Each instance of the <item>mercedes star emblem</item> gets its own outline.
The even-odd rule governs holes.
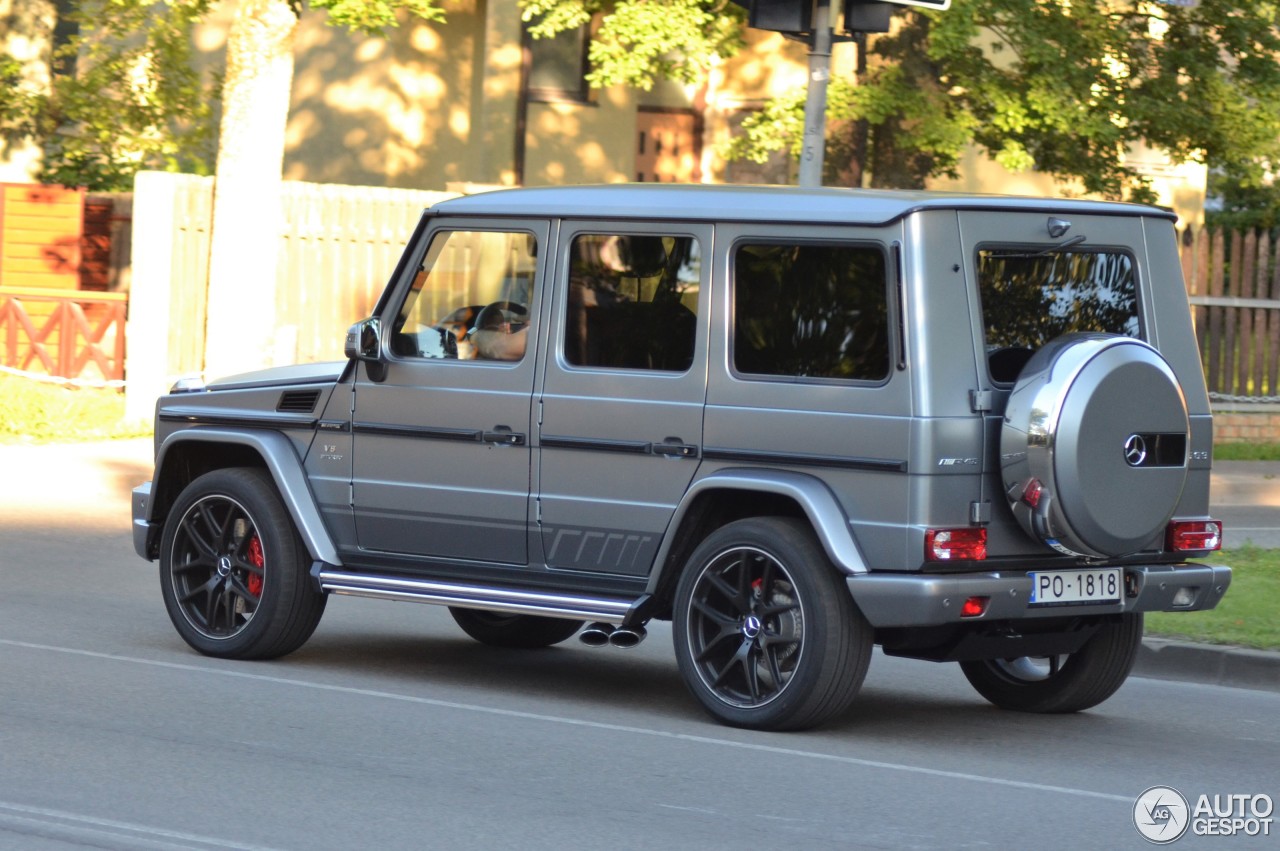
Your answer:
[[[1145,440],[1141,434],[1130,434],[1124,445],[1124,453],[1125,459],[1129,466],[1134,467],[1141,466],[1146,459],[1148,452]]]

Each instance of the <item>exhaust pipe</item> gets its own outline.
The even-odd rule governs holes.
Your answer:
[[[603,647],[610,643],[610,639],[615,630],[611,624],[600,622],[594,622],[587,625],[579,634],[579,639],[583,644],[593,647]]]
[[[615,647],[626,649],[634,648],[647,637],[647,630],[642,626],[637,626],[632,628],[622,627],[611,632],[608,639],[610,644]]]

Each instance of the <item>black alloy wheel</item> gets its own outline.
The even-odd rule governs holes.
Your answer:
[[[327,598],[310,584],[307,553],[267,474],[257,469],[235,468],[211,472],[196,479],[184,490],[172,508],[162,538],[160,565],[162,592],[171,620],[184,640],[201,653],[226,658],[273,658],[294,651],[311,635],[319,621]]]
[[[824,723],[845,710],[852,702],[865,675],[871,650],[871,629],[854,604],[846,587],[807,525],[790,518],[757,518],[731,523],[709,536],[691,557],[677,591],[674,633],[678,661],[688,687],[714,717],[728,724],[759,729],[798,729]]]

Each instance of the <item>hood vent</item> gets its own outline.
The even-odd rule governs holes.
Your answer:
[[[282,393],[276,411],[290,413],[309,413],[313,412],[320,396],[320,390],[309,390],[305,391],[291,391]]]

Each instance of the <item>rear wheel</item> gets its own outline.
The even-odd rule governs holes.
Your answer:
[[[530,615],[496,613],[450,606],[449,611],[456,623],[471,637],[479,642],[493,646],[513,648],[539,648],[551,646],[564,641],[576,634],[583,625],[583,621]]]
[[[279,657],[299,648],[313,633],[325,608],[326,596],[313,587],[308,571],[310,559],[270,478],[264,471],[248,468],[233,468],[209,472],[190,483],[173,505],[163,531],[159,564],[162,594],[171,620],[184,640],[200,653],[221,658],[260,659]]]
[[[807,525],[790,518],[771,517],[736,521],[712,533],[691,555],[677,589],[673,630],[677,660],[686,685],[712,716],[729,725],[768,730],[800,729],[819,725],[846,711],[856,696],[869,664],[873,631],[853,602],[846,586]]]
[[[1107,622],[1075,653],[1044,657],[1029,657],[961,662],[961,667],[967,679],[982,696],[999,708],[1036,713],[1070,713],[1090,708],[1104,701],[1117,691],[1126,679],[1136,658],[1143,632],[1143,617],[1141,613],[1129,613]]]

